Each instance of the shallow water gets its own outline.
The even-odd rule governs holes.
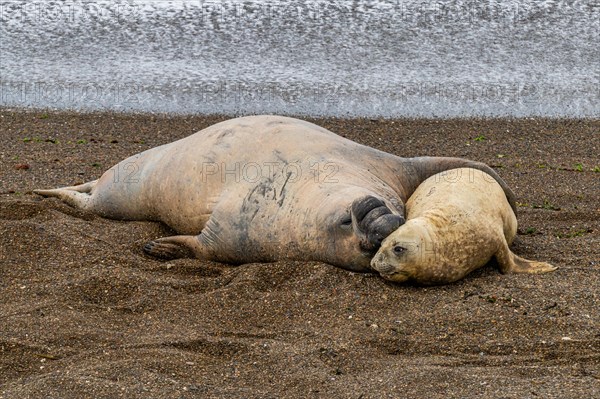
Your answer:
[[[448,1],[433,3],[422,1],[303,1],[273,2],[254,0],[245,2],[189,1],[46,1],[0,1],[0,104],[6,106],[28,106],[94,110],[101,109],[190,113],[273,113],[346,116],[532,116],[600,116],[600,4],[596,1]]]

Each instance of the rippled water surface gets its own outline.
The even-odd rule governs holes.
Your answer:
[[[466,116],[495,115],[600,116],[600,4],[596,1],[371,1],[158,1],[0,1],[0,104],[7,106],[34,106],[79,109],[103,109],[192,113],[274,113],[347,116]]]

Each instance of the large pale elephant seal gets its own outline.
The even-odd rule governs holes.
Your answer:
[[[510,203],[514,205],[514,194],[494,171],[485,164],[457,158],[402,158],[350,141],[314,124],[293,118],[274,116],[249,116],[218,123],[183,139],[145,151],[122,161],[104,173],[100,179],[78,186],[47,190],[34,190],[37,194],[56,197],[73,206],[86,209],[105,217],[116,219],[161,221],[181,235],[157,239],[143,247],[148,254],[162,258],[193,257],[236,264],[284,259],[317,260],[355,271],[370,271],[370,260],[384,238],[404,222],[404,203],[422,181],[441,171],[461,167],[471,167],[485,171],[494,177],[503,188]]]
[[[543,273],[557,269],[548,263],[526,260],[514,254],[509,248],[517,233],[517,219],[500,185],[490,176],[482,171],[468,168],[462,168],[443,172],[428,178],[419,186],[406,203],[407,222],[384,239],[379,250],[372,260],[371,265],[383,278],[397,282],[411,281],[421,284],[443,284],[453,282],[462,278],[472,271],[486,264],[492,257],[496,257],[501,273]]]

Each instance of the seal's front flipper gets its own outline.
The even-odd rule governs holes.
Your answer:
[[[64,187],[55,189],[43,190],[37,189],[32,191],[36,194],[46,197],[55,197],[68,204],[76,208],[89,209],[91,205],[90,198],[91,200],[91,192],[98,180],[94,180],[77,186]]]
[[[505,243],[503,248],[495,255],[502,273],[529,273],[533,274],[550,272],[555,270],[558,268],[548,263],[528,260],[520,257],[516,255],[509,249],[507,244]]]
[[[146,243],[143,249],[145,253],[151,256],[162,259],[195,258],[208,259],[206,250],[197,236],[188,235],[183,235],[179,236],[175,236],[160,238],[156,240]]]

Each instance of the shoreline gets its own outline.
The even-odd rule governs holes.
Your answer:
[[[396,116],[392,117],[382,116],[362,116],[358,115],[354,116],[325,116],[297,113],[241,113],[237,114],[217,113],[181,113],[138,111],[128,111],[101,109],[97,110],[89,109],[70,109],[48,108],[4,106],[0,105],[0,113],[24,113],[22,114],[51,113],[57,115],[94,115],[144,117],[177,118],[222,118],[227,119],[255,115],[261,115],[265,114],[286,116],[300,119],[315,120],[360,120],[383,121],[413,121],[417,120],[440,121],[463,121],[526,120],[563,121],[600,121],[600,115],[596,116],[572,116],[530,115],[521,116],[505,115],[492,116],[490,115],[472,116],[442,116],[438,117],[418,116]]]

